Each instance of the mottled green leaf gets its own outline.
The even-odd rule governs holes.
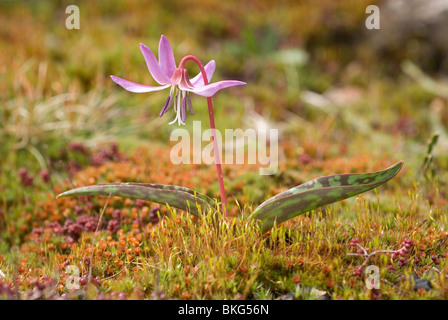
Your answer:
[[[213,208],[213,200],[204,195],[187,188],[179,186],[141,183],[111,183],[109,184],[102,184],[83,187],[78,188],[67,191],[57,196],[59,198],[73,196],[89,196],[104,195],[119,196],[150,201],[177,208],[183,210],[188,211],[197,217],[199,213],[196,203],[200,205],[204,208]]]
[[[403,160],[382,171],[372,173],[350,174],[342,174],[320,177],[288,190],[277,195],[267,200],[255,209],[252,216],[256,219],[261,220],[263,232],[268,231],[275,223],[279,224],[303,213],[308,212],[321,206],[345,199],[359,194],[375,188],[386,182],[395,176],[400,170],[403,164]]]

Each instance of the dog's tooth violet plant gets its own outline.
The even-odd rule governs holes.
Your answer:
[[[170,87],[170,93],[160,113],[161,118],[173,104],[176,115],[175,119],[170,124],[177,122],[180,126],[185,124],[187,113],[187,104],[191,114],[193,114],[193,107],[189,94],[190,92],[207,97],[210,125],[213,143],[215,162],[217,169],[218,179],[223,210],[224,214],[227,215],[226,197],[225,193],[219,152],[216,137],[214,117],[212,102],[211,97],[218,91],[224,88],[240,85],[245,85],[245,82],[232,80],[221,81],[209,84],[215,70],[215,61],[212,60],[204,67],[198,58],[190,55],[183,58],[176,69],[176,65],[172,48],[166,37],[162,35],[159,44],[159,60],[158,62],[151,50],[144,45],[139,44],[149,70],[155,81],[162,85],[157,87],[138,84],[115,76],[111,76],[112,80],[128,91],[137,93],[158,91]],[[200,69],[200,73],[195,77],[190,80],[184,63],[189,60],[196,62]]]
[[[153,87],[139,84],[113,76],[112,80],[128,91],[140,93],[145,92],[159,91],[170,87],[170,93],[160,113],[162,117],[173,105],[176,116],[170,125],[176,122],[180,125],[185,124],[188,106],[189,112],[193,114],[190,92],[207,97],[209,116],[222,205],[222,212],[227,216],[227,207],[218,147],[216,137],[213,109],[211,97],[221,89],[238,85],[244,85],[244,82],[231,80],[209,83],[215,70],[215,61],[211,61],[204,67],[198,58],[190,55],[185,56],[176,68],[173,51],[166,37],[162,36],[159,43],[159,62],[155,57],[151,50],[141,43],[141,49],[152,77],[162,86]],[[355,196],[378,187],[391,179],[399,172],[403,165],[403,160],[384,170],[371,173],[357,173],[339,174],[317,178],[281,193],[265,201],[252,212],[251,217],[260,221],[263,233],[269,231],[272,227],[295,217],[300,214],[308,212],[324,205]],[[98,195],[115,196],[121,196],[155,202],[187,211],[196,216],[200,215],[203,209],[217,211],[214,200],[204,195],[187,188],[178,186],[144,183],[108,183],[77,188],[61,193],[58,197]],[[193,61],[200,67],[200,74],[190,79],[184,63],[189,60]]]

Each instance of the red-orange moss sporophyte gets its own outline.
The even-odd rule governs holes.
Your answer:
[[[230,80],[209,83],[215,70],[215,61],[212,60],[204,67],[199,59],[191,55],[185,56],[181,61],[178,68],[176,65],[172,48],[166,37],[162,35],[159,44],[159,62],[156,58],[152,51],[144,45],[140,43],[140,47],[148,68],[155,81],[162,85],[157,87],[138,84],[115,76],[111,76],[112,80],[128,91],[138,93],[158,91],[170,87],[170,93],[159,115],[161,118],[174,104],[174,110],[176,114],[175,118],[170,124],[177,122],[180,125],[184,125],[187,117],[187,105],[191,114],[193,114],[193,109],[191,99],[189,94],[190,92],[207,97],[210,124],[213,140],[215,163],[217,168],[221,199],[224,214],[227,215],[226,199],[220,162],[220,157],[216,138],[213,108],[211,97],[218,91],[224,88],[240,85],[245,85],[245,82]],[[193,61],[200,67],[200,73],[192,79],[189,78],[185,63],[188,59]]]

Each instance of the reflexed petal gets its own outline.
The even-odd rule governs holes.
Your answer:
[[[163,85],[167,84],[171,84],[170,78],[166,76],[166,75],[162,70],[157,60],[151,50],[143,44],[140,44],[140,47],[148,68],[150,72],[153,77],[159,84]]]
[[[232,80],[228,80],[226,81],[221,81],[204,86],[198,87],[196,87],[192,89],[186,89],[184,90],[190,91],[198,95],[209,97],[213,96],[216,92],[224,88],[240,85],[245,85],[246,83],[244,82]]]
[[[215,61],[213,60],[211,60],[204,68],[206,72],[207,76],[208,82],[210,82],[214,73],[216,65]],[[202,86],[205,84],[204,83],[201,71],[200,73],[189,81],[195,86]]]
[[[169,42],[166,37],[162,35],[159,44],[159,64],[162,71],[169,78],[171,78],[176,68],[176,65],[172,48]]]
[[[171,85],[159,86],[155,87],[151,86],[147,86],[135,83],[115,76],[111,76],[111,79],[116,83],[128,91],[136,93],[150,92],[155,91],[159,91],[164,89],[170,86]]]

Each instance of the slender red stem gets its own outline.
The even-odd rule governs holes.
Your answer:
[[[223,176],[221,166],[220,155],[216,137],[216,132],[212,101],[211,97],[207,97],[208,110],[209,112],[210,125],[212,136],[214,151],[215,162],[216,166],[219,185],[222,204],[222,210],[227,218],[227,204],[225,191],[224,187]],[[179,69],[184,68],[185,62],[191,60],[195,62],[199,67],[203,78],[204,86],[209,84],[206,72],[202,64],[199,59],[192,55],[184,56],[179,65]]]

